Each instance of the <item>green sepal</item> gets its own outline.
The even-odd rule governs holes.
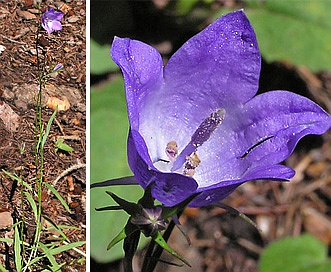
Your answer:
[[[152,191],[151,193],[152,185],[154,183],[152,183],[145,188],[143,197],[140,200],[139,198],[138,204],[145,208],[155,208],[154,204],[154,200],[155,200],[152,196]]]
[[[191,245],[191,241],[188,235],[185,230],[185,228],[181,225],[178,217],[176,213],[175,215],[172,216],[172,219],[176,226],[180,231],[182,234],[186,239],[189,246]]]
[[[109,186],[122,185],[138,185],[138,184],[134,176],[130,176],[126,177],[120,178],[108,180],[100,182],[98,182],[90,184],[90,188],[105,187]]]
[[[139,231],[137,227],[131,223],[130,219],[131,217],[128,220],[126,225],[125,226],[112,241],[108,244],[107,249],[108,250],[112,248],[115,245],[121,241],[128,237],[133,233],[136,231]]]
[[[117,196],[111,192],[110,191],[106,191],[106,193],[110,195],[115,202],[122,207],[124,211],[131,215],[131,216],[141,212],[142,207],[141,206],[141,205],[131,202],[127,201],[124,199]]]
[[[108,244],[107,249],[108,250],[109,250],[115,245],[126,238],[127,236],[126,232],[125,231],[125,226],[117,235],[116,237],[112,239],[112,241]]]
[[[105,207],[95,208],[96,211],[105,211],[112,210],[110,211],[117,210],[123,210],[121,206],[109,206]]]
[[[158,231],[155,237],[153,238],[156,243],[169,253],[175,257],[180,260],[188,266],[191,267],[191,265],[182,257],[168,245],[159,231]]]
[[[232,214],[240,217],[253,226],[260,232],[262,232],[262,231],[257,225],[254,221],[247,216],[236,209],[223,203],[220,202],[212,204],[218,207],[226,210]]]
[[[262,231],[255,222],[246,215],[243,213],[239,212],[239,217],[240,217],[253,226],[260,232],[262,232]]]

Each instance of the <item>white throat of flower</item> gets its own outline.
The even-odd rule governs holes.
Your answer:
[[[193,134],[190,141],[182,151],[178,154],[179,147],[175,141],[170,141],[165,148],[165,153],[168,159],[159,159],[153,164],[156,168],[163,172],[173,172],[182,174],[188,176],[192,176],[195,174],[195,170],[199,165],[201,161],[198,155],[198,148],[204,144],[211,136],[218,126],[221,125],[225,117],[226,109],[220,108],[210,114],[199,126]]]

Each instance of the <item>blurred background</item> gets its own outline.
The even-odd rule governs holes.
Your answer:
[[[122,75],[110,58],[109,51],[114,36],[127,37],[140,40],[157,48],[166,61],[187,40],[223,14],[243,8],[255,30],[263,60],[260,81],[259,93],[271,90],[288,90],[305,96],[315,101],[330,113],[331,109],[331,0],[316,1],[312,0],[292,1],[266,0],[262,1],[202,0],[99,1],[91,0],[91,156],[91,183],[131,175],[126,158],[126,143],[128,124]],[[329,132],[321,136],[310,136],[302,139],[294,153],[285,163],[295,169],[297,173],[290,183],[263,181],[250,182],[240,187],[223,202],[244,213],[254,220],[262,231],[256,229],[241,218],[230,214],[218,208],[187,209],[180,219],[192,241],[192,246],[188,246],[184,237],[176,230],[171,237],[170,245],[192,264],[193,268],[171,266],[159,263],[156,271],[319,271],[331,271],[330,251],[331,237],[331,136]],[[141,197],[142,191],[139,186],[92,189],[91,194],[91,271],[121,271],[122,244],[117,245],[109,251],[105,250],[108,244],[123,227],[129,217],[122,211],[95,212],[95,208],[114,204],[104,191],[109,190],[128,200],[135,201]],[[142,240],[140,252],[134,262],[138,272],[146,240]],[[172,262],[178,262],[165,253],[163,259]]]

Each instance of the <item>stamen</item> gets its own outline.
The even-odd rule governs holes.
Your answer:
[[[192,156],[187,156],[186,158],[186,162],[184,168],[184,172],[183,170],[184,175],[193,177],[192,176],[195,174],[195,169],[197,168],[201,161],[195,151]]]
[[[175,171],[179,169],[186,161],[186,157],[191,155],[192,153],[196,151],[198,147],[208,140],[217,127],[221,124],[224,119],[225,115],[225,109],[221,108],[211,113],[211,115],[204,120],[199,126],[192,136],[191,140],[181,153],[179,154],[172,167],[171,171]]]
[[[178,153],[178,147],[176,142],[174,141],[172,141],[168,143],[166,149],[166,153],[170,161],[173,162],[175,160]]]

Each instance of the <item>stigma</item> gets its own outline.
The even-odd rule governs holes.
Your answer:
[[[196,152],[199,147],[211,137],[213,133],[219,125],[221,125],[225,117],[225,113],[226,113],[225,109],[221,108],[213,112],[205,119],[202,122],[193,134],[190,141],[184,149],[180,153],[176,158],[173,163],[171,170],[173,172],[179,169],[186,163],[187,157]]]

